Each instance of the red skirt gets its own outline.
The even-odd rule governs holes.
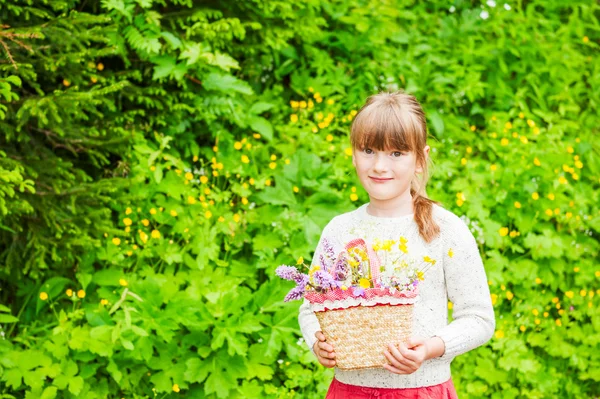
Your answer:
[[[458,399],[456,391],[451,378],[446,382],[432,386],[415,388],[374,388],[351,385],[340,382],[334,378],[330,386],[325,399],[345,399],[349,398],[354,399]]]

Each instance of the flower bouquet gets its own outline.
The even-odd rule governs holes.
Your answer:
[[[296,266],[281,265],[275,270],[278,277],[296,282],[296,286],[285,296],[285,301],[306,298],[315,314],[326,338],[335,348],[337,368],[346,369],[382,368],[386,361],[382,351],[390,343],[396,345],[409,339],[412,332],[413,306],[418,296],[419,283],[423,281],[426,271],[437,262],[428,256],[416,257],[408,253],[408,239],[401,237],[397,240],[376,240],[370,245],[359,238],[346,243],[343,250],[336,255],[333,247],[326,238],[322,242],[323,250],[317,262],[311,267],[305,264],[302,258],[297,263],[309,271],[303,274]]]

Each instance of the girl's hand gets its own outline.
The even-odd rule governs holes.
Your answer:
[[[325,367],[330,368],[334,367],[336,363],[335,358],[335,354],[333,346],[327,343],[325,335],[320,331],[316,331],[315,335],[317,339],[313,347],[314,352],[316,355],[319,362]]]
[[[406,345],[402,342],[396,347],[391,344],[384,350],[384,354],[389,363],[384,365],[383,367],[393,373],[400,374],[412,374],[420,368],[422,364],[428,357],[428,349],[425,343],[426,340],[420,337],[415,337],[409,339]]]

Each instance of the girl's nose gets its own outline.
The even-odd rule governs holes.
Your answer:
[[[379,154],[377,154],[375,160],[374,166],[373,167],[374,171],[381,172],[383,172],[387,170],[387,163],[385,157],[385,155]]]

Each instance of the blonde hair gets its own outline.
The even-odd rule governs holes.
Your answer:
[[[380,150],[395,149],[402,151],[409,151],[415,153],[417,165],[422,167],[421,178],[416,173],[411,182],[410,194],[413,200],[414,218],[422,238],[429,244],[440,232],[440,228],[433,219],[433,204],[441,205],[441,203],[428,198],[426,192],[426,185],[429,178],[429,171],[428,162],[431,162],[423,150],[426,145],[427,129],[425,114],[421,106],[415,97],[400,91],[394,92],[381,92],[369,97],[354,119],[351,128],[350,139],[353,149],[372,148]]]

